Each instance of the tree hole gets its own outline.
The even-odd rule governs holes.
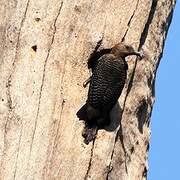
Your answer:
[[[38,16],[37,18],[36,16],[35,21],[39,22],[41,20]]]
[[[31,47],[35,53],[37,50],[37,45],[35,45]]]

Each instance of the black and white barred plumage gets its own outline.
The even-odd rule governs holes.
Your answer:
[[[118,100],[119,96],[120,96],[122,91],[125,84],[127,73],[128,66],[126,60],[125,62],[125,57],[129,55],[136,55],[140,56],[140,53],[135,51],[131,46],[128,46],[122,43],[119,43],[112,48],[110,52],[99,57],[95,60],[91,59],[91,62],[88,62],[88,67],[92,69],[92,75],[88,82],[90,82],[89,90],[88,93],[88,97],[85,105],[80,109],[84,110],[87,116],[85,130],[84,128],[83,135],[87,144],[92,140],[96,137],[97,129],[109,123],[109,114],[112,109]],[[77,115],[79,115],[80,110]]]
[[[102,123],[106,123],[107,122],[102,122],[104,119],[104,121],[108,118],[109,114],[109,113],[116,103],[121,93],[125,83],[127,72],[127,64],[125,60],[125,58],[117,57],[119,58],[116,57],[112,54],[106,54],[97,60],[97,61],[94,67],[89,89],[87,102],[87,106],[91,106],[90,111],[87,107],[87,116],[94,121],[99,120],[96,118],[100,118]],[[94,109],[93,114],[91,110],[93,107]]]

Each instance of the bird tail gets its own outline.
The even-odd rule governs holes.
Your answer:
[[[80,121],[81,120],[87,120],[87,103],[85,104],[80,108],[76,114]]]
[[[89,104],[87,103],[85,104],[80,108],[76,114],[80,121],[81,120],[85,120],[86,122],[91,124],[92,122],[92,124],[96,122],[96,121],[100,116],[100,111],[97,109],[96,109]]]

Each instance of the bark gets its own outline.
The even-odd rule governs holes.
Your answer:
[[[12,180],[47,179],[70,179],[75,180],[88,179],[99,180],[104,179],[137,180],[146,179],[147,169],[147,155],[149,146],[150,130],[149,124],[154,98],[154,85],[157,68],[162,55],[164,42],[172,16],[175,0],[97,0],[93,1],[63,0],[0,0],[0,9],[0,94],[0,179]],[[111,114],[112,124],[106,129],[99,130],[96,140],[88,145],[84,145],[81,133],[85,124],[76,117],[76,113],[86,100],[87,90],[82,87],[83,81],[89,77],[90,73],[87,69],[87,60],[90,54],[100,49],[109,48],[122,40],[142,51],[147,55],[140,61],[131,56],[128,61],[129,66],[127,82],[119,101]]]

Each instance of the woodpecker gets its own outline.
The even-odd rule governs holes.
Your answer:
[[[105,54],[95,59],[91,58],[88,62],[88,68],[92,68],[92,76],[82,84],[85,88],[89,82],[90,83],[87,100],[85,105],[77,112],[77,116],[79,117],[82,110],[86,113],[85,126],[82,135],[84,138],[84,142],[87,144],[95,138],[97,133],[97,129],[101,128],[110,123],[110,118],[109,116],[110,112],[118,100],[124,87],[127,75],[128,65],[124,58],[130,55],[136,55],[141,57],[141,53],[135,50],[132,46],[122,43],[118,43],[113,47]]]

